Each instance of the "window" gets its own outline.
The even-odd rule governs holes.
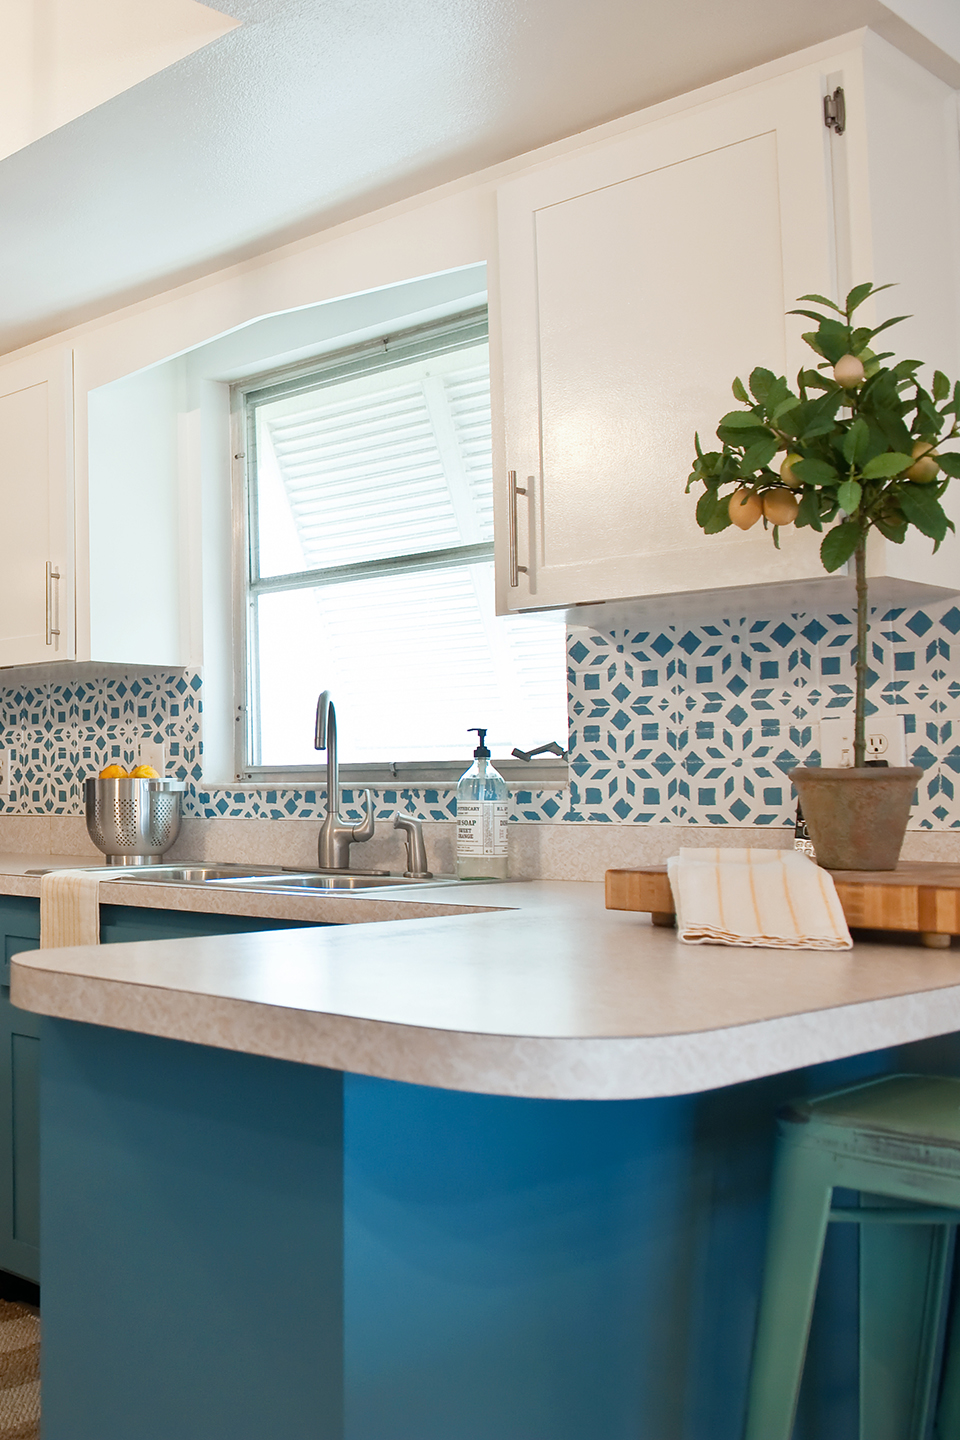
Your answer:
[[[246,382],[235,388],[235,405],[245,420],[246,534],[243,540],[246,720],[239,770],[246,778],[303,770],[323,762],[313,749],[313,717],[318,692],[329,688],[337,705],[341,764],[361,768],[356,778],[444,779],[460,770],[472,726],[486,726],[497,755],[567,737],[564,628],[558,617],[497,617],[494,612],[493,541],[489,369],[485,311],[473,313],[328,356],[310,369]]]

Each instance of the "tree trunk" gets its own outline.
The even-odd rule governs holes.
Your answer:
[[[863,533],[855,552],[857,608],[857,642],[854,753],[854,765],[861,768],[865,762],[865,706],[868,664],[868,591],[866,573],[866,534]]]

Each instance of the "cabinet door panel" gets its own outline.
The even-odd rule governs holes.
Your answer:
[[[39,1282],[39,1053],[40,1017],[12,1006],[7,984],[0,986],[0,1268]]]
[[[7,666],[74,657],[73,629],[72,353],[57,350],[0,368],[0,502],[3,560],[0,570],[0,665]],[[48,562],[61,577],[47,582]]]
[[[832,253],[828,166],[817,74],[806,70],[655,124],[511,183],[499,192],[506,463],[529,493],[518,519],[518,547],[529,572],[512,591],[500,573],[500,608],[524,608],[801,578],[820,573],[816,536],[789,534],[779,555],[761,533],[705,538],[694,520],[694,500],[683,493],[694,450],[695,430],[710,449],[719,417],[734,405],[730,381],[758,364],[790,375],[802,361],[798,322],[784,316],[800,292],[831,287]]]

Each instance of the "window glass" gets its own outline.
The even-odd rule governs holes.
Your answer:
[[[565,629],[559,617],[496,617],[494,609],[491,440],[488,355],[483,332],[474,320],[459,333],[446,326],[435,341],[421,337],[392,356],[379,349],[288,383],[262,384],[246,398],[248,432],[250,763],[270,767],[315,765],[313,714],[318,691],[329,688],[337,706],[341,763],[423,762],[458,759],[467,752],[467,728],[483,724],[500,754],[556,739],[566,744]]]

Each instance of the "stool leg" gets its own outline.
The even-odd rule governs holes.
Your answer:
[[[951,1315],[944,1361],[943,1378],[934,1433],[937,1440],[960,1440],[960,1306],[955,1288],[951,1301]]]
[[[766,1259],[750,1379],[745,1440],[790,1440],[808,1339],[832,1193],[831,1170],[815,1152],[780,1141],[773,1182]]]
[[[860,1228],[860,1440],[926,1440],[931,1407],[938,1336],[947,1278],[950,1232],[948,1226],[882,1225],[875,1223]]]

